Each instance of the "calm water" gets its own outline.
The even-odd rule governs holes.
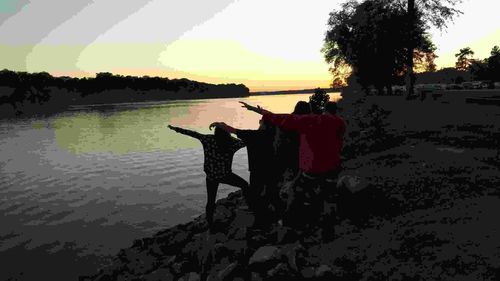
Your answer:
[[[176,224],[186,222],[202,213],[206,198],[202,166],[203,154],[199,141],[176,133],[166,128],[169,123],[209,134],[208,125],[214,121],[222,121],[239,128],[255,129],[261,116],[240,107],[239,100],[260,105],[274,112],[290,112],[298,100],[308,100],[309,95],[253,96],[245,99],[223,99],[76,107],[59,115],[46,118],[0,121],[0,273],[0,280],[75,280],[78,275],[91,274],[121,248],[130,246],[134,239],[151,235],[157,231]],[[233,172],[248,179],[246,148],[234,155]],[[218,199],[237,189],[220,185]],[[329,94],[334,100],[339,94]]]

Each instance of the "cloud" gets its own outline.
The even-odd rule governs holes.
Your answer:
[[[29,69],[39,65],[38,60],[45,60],[40,56],[45,55],[65,46],[73,50],[62,54],[72,54],[61,58],[56,56],[51,58],[68,60],[70,64],[78,61],[79,53],[74,50],[78,48],[82,51],[93,43],[161,43],[166,44],[174,40],[192,27],[202,23],[234,1],[234,0],[203,1],[199,0],[177,0],[173,1],[155,0],[146,1],[142,0],[130,0],[126,1],[118,0],[74,0],[68,1],[46,0],[33,0],[15,14],[8,17],[0,27],[0,44],[12,46],[30,46],[34,48],[23,55],[30,56],[24,67]],[[18,68],[23,68],[24,61],[18,61]],[[100,57],[105,57],[107,53],[103,53]],[[22,58],[23,54],[18,54],[18,58]],[[52,51],[46,52],[53,47]]]

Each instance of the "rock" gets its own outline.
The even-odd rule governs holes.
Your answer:
[[[164,267],[168,267],[172,265],[174,262],[177,256],[173,255],[174,256],[167,256],[162,259],[161,264],[160,266]]]
[[[269,261],[275,260],[279,258],[279,248],[275,246],[263,246],[258,249],[251,257],[249,261],[249,266],[265,263]]]
[[[315,276],[315,271],[314,267],[307,267],[303,269],[302,269],[300,273],[303,278],[309,279]]]
[[[98,281],[111,281],[115,279],[110,275],[106,274],[102,274],[98,276],[93,280]]]
[[[194,272],[189,272],[179,279],[177,280],[180,281],[200,281],[200,277],[198,273]]]
[[[219,246],[214,249],[216,257],[227,256],[229,256],[235,259],[244,255],[248,247],[247,244],[246,240],[231,240],[226,243],[222,244],[222,243],[217,245]]]
[[[272,278],[281,277],[290,277],[294,275],[291,271],[286,263],[280,262],[282,263],[277,264],[275,267],[268,271],[267,270],[267,275]]]
[[[119,276],[117,276],[116,281],[126,281],[134,279],[134,276],[128,273],[129,272],[125,272]],[[78,281],[82,281],[84,280],[80,280]]]
[[[130,262],[126,265],[128,269],[129,272],[135,275],[140,275],[150,271],[156,266],[159,262],[155,257],[150,255],[146,252],[141,252],[136,254],[134,258],[130,257]]]
[[[203,251],[205,246],[206,246],[205,240],[201,237],[197,237],[197,239],[189,242],[183,246],[181,252],[183,256],[193,257],[192,258],[198,257],[199,253]]]
[[[174,276],[169,270],[165,268],[160,268],[162,269],[158,269],[145,276],[144,276],[143,280],[148,281],[172,281],[174,280]],[[133,280],[133,278],[125,278],[124,281],[129,280]]]
[[[298,234],[292,228],[284,226],[279,226],[272,232],[275,232],[276,238],[276,243],[280,244],[284,244],[291,243],[297,241],[298,237]]]
[[[290,244],[282,248],[281,252],[282,256],[286,257],[287,262],[291,269],[297,272],[299,271],[299,267],[297,263],[297,256],[300,252],[301,254],[305,251],[303,247],[299,244]]]
[[[359,176],[347,175],[343,175],[341,176],[340,176],[337,182],[337,189],[339,189],[341,193],[343,189],[344,190],[347,190],[352,194],[360,191],[368,187],[368,182],[360,177]]]
[[[263,281],[263,280],[262,276],[258,273],[256,272],[252,272],[251,275],[251,280],[254,281]]]
[[[236,210],[235,213],[235,217],[230,227],[233,228],[244,228],[253,226],[255,222],[255,215],[247,210]]]
[[[190,237],[190,236],[189,232],[181,231],[180,231],[174,235],[171,241],[169,241],[169,245],[173,245],[184,244]]]
[[[189,263],[186,261],[179,261],[181,262],[174,263],[171,267],[172,270],[175,275],[179,275],[185,272],[188,267],[189,267]]]
[[[227,207],[218,204],[215,210],[213,219],[219,223],[221,223],[225,224],[225,222],[229,222],[233,216],[233,212],[229,209]]]
[[[229,232],[229,237],[234,240],[242,240],[246,239],[247,235],[247,227],[238,227],[240,228],[235,228],[231,229],[230,234]]]
[[[238,267],[238,263],[234,262],[233,262],[226,267],[217,274],[218,280],[224,280],[222,281],[229,280],[233,277],[234,274]]]
[[[323,264],[324,265],[320,265],[315,271],[315,276],[319,278],[329,278],[333,277],[333,271],[331,267]]]

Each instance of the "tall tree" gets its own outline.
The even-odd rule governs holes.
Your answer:
[[[447,22],[453,18],[453,17],[461,12],[453,7],[458,3],[462,2],[462,0],[406,0],[407,9],[408,32],[413,39],[416,24],[416,16],[419,11],[422,15],[423,22],[427,24],[426,26],[428,29],[430,24],[440,29],[446,27]],[[409,40],[407,47],[407,74],[406,78],[407,94],[408,98],[414,94],[413,54],[415,47],[414,40]],[[389,1],[396,5],[403,5],[405,0],[384,0]]]
[[[474,54],[473,50],[469,47],[468,47],[458,50],[460,51],[454,55],[457,59],[457,60],[455,64],[455,68],[460,71],[467,71],[471,65],[472,63],[472,57]]]
[[[418,51],[423,54],[432,52],[434,48],[429,37],[425,35],[423,22],[417,17],[412,39],[403,27],[406,23],[406,10],[382,1],[370,1],[360,2],[350,1],[344,3],[341,10],[332,12],[328,23],[329,29],[326,34],[323,50],[326,61],[331,64],[334,71],[346,65],[352,66],[352,70],[358,81],[366,91],[372,84],[380,93],[384,87],[390,92],[391,86],[395,79],[404,73],[406,62],[406,47],[411,39]]]
[[[403,46],[398,48],[398,54],[403,51],[408,95],[413,94],[414,83],[413,74],[415,50],[419,48],[418,45],[423,33],[432,25],[440,29],[445,28],[447,23],[456,15],[461,12],[454,7],[463,0],[382,0],[376,1],[370,0],[366,0],[359,4],[354,0],[349,0],[342,5],[341,11],[335,11],[330,14],[329,24],[330,28],[325,39],[325,58],[330,64],[339,55],[344,58],[352,55],[349,51],[345,52],[341,51],[336,54],[331,50],[340,49],[335,46],[335,42],[329,43],[333,39],[340,37],[340,34],[348,34],[351,29],[357,27],[345,23],[352,19],[353,14],[357,6],[367,2],[375,2],[382,6],[391,6],[393,11],[404,11],[405,17],[404,23],[398,23],[399,32],[395,34],[406,33],[402,35],[406,40]],[[343,27],[335,29],[331,27],[343,25]],[[350,61],[344,61],[347,63],[352,65]]]
[[[407,11],[408,29],[407,31],[411,39],[408,42],[406,55],[407,65],[406,85],[407,93],[407,98],[411,97],[414,93],[414,89],[413,56],[414,50],[415,48],[413,39],[415,35],[415,19],[416,15],[415,4],[415,0],[408,0],[407,7]]]

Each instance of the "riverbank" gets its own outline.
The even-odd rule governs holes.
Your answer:
[[[495,218],[500,209],[500,199],[498,171],[500,167],[500,116],[497,105],[468,104],[463,97],[447,95],[436,100],[408,101],[401,97],[365,97],[350,93],[339,102],[340,114],[348,123],[343,153],[344,161],[344,187],[349,186],[354,193],[344,192],[339,203],[339,220],[336,230],[336,239],[329,243],[321,243],[314,231],[302,232],[282,226],[277,222],[265,229],[255,226],[253,214],[244,208],[240,194],[236,192],[218,201],[215,216],[219,232],[207,236],[203,215],[193,221],[160,232],[152,237],[136,240],[131,247],[120,251],[111,265],[83,280],[199,280],[202,264],[208,270],[209,280],[241,280],[249,274],[252,280],[388,280],[498,280],[500,276],[500,222]]]

